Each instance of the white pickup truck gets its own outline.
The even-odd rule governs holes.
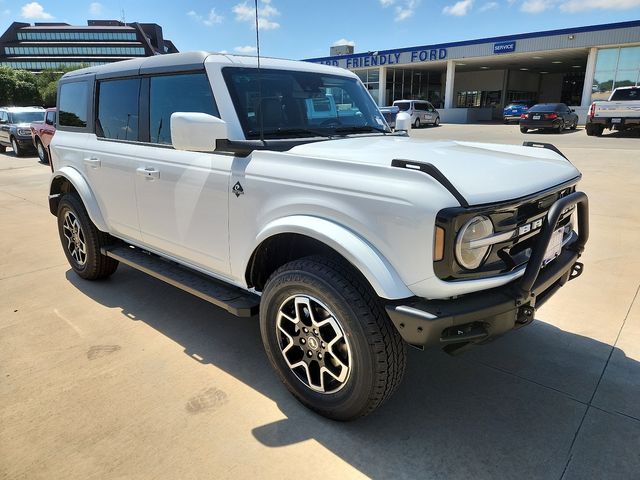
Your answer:
[[[58,130],[51,143],[52,173],[49,196],[50,212],[57,217],[60,239],[71,268],[83,279],[94,280],[112,276],[120,263],[136,268],[240,316],[258,315],[266,355],[283,383],[304,405],[332,419],[348,420],[373,412],[395,391],[404,374],[407,344],[420,348],[438,346],[453,354],[533,322],[536,309],[583,269],[579,259],[588,237],[588,200],[576,187],[582,175],[554,146],[543,144],[520,146],[412,139],[407,134],[411,119],[400,113],[393,134],[358,76],[342,68],[264,58],[259,69],[255,58],[197,52],[129,60],[67,73],[58,84]]]
[[[588,136],[601,136],[605,128],[621,131],[631,129],[636,129],[640,128],[640,86],[617,87],[612,93],[607,101],[597,101],[592,103],[589,109],[585,129]]]

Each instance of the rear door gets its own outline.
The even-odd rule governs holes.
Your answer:
[[[54,133],[55,133],[55,121],[56,111],[47,111],[45,116],[45,120],[40,134],[41,139],[44,146],[47,147],[50,143]]]
[[[0,142],[7,144],[9,143],[9,136],[8,115],[6,111],[0,111]]]

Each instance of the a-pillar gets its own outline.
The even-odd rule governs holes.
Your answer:
[[[589,107],[591,102],[592,90],[595,74],[596,61],[597,53],[598,49],[595,47],[590,48],[585,72],[584,82],[581,103],[581,107]]]
[[[448,60],[447,65],[445,85],[445,91],[444,108],[447,109],[453,108],[454,102],[454,93],[455,71],[455,64],[453,60]]]
[[[378,104],[379,107],[385,106],[386,102],[386,78],[387,68],[382,65],[379,69],[379,79]]]

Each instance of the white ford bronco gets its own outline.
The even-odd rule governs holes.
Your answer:
[[[408,136],[409,120],[400,115],[393,133],[358,77],[344,69],[301,62],[233,56],[196,52],[129,60],[67,73],[60,81],[58,95],[59,122],[51,146],[50,210],[57,218],[61,243],[72,269],[87,281],[109,277],[121,262],[183,289],[238,316],[259,315],[262,338],[269,361],[286,387],[305,405],[328,418],[347,420],[368,414],[382,404],[398,387],[405,369],[406,344],[420,348],[438,345],[453,354],[532,322],[537,307],[583,270],[579,259],[588,237],[587,195],[575,189],[582,174],[551,144],[517,146],[413,139]]]

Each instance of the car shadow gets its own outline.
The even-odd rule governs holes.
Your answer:
[[[301,405],[291,396],[273,373],[263,350],[257,318],[247,319],[237,318],[199,299],[137,271],[121,265],[109,280],[94,282],[82,280],[69,270],[65,276],[79,291],[107,307],[118,308],[132,321],[143,322],[183,347],[185,355],[202,364],[212,364],[274,401],[286,418],[253,428],[252,435],[263,445],[273,448],[314,440],[370,478],[560,478],[570,456],[571,440],[580,424],[611,349],[609,345],[561,330],[541,321],[460,356],[450,357],[439,350],[419,351],[410,348],[406,378],[396,394],[380,409],[368,417],[349,423],[334,422],[314,414]],[[638,363],[632,362],[632,375],[639,376]],[[613,391],[624,385],[611,385]]]
[[[561,133],[557,133],[556,131],[540,129],[532,129],[525,133],[521,133],[524,135],[538,134],[551,135],[558,135],[573,134],[583,132],[584,128],[578,127],[574,130],[568,129],[564,129]]]

